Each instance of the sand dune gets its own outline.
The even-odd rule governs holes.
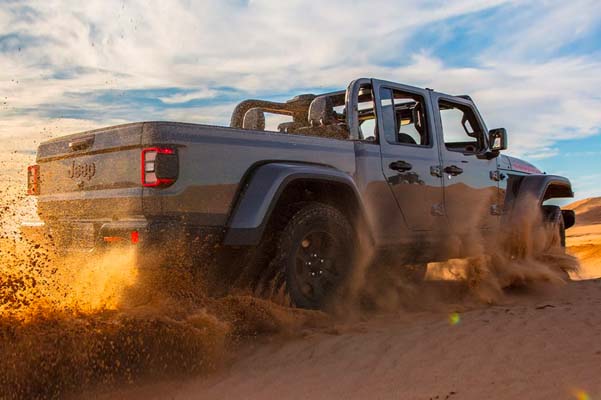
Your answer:
[[[567,209],[571,209],[575,211],[577,215],[576,225],[578,226],[598,224],[601,224],[601,197],[596,197],[577,201],[565,207]]]
[[[575,211],[577,216],[576,221],[576,225],[567,231],[567,239],[568,251],[579,259],[581,265],[579,278],[584,279],[596,278],[601,277],[601,197],[579,200],[566,207]]]

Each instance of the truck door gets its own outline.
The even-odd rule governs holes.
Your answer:
[[[392,83],[373,80],[373,88],[376,101],[378,138],[381,148],[382,169],[388,185],[392,191],[406,223],[409,229],[416,231],[428,231],[440,229],[446,226],[443,209],[443,192],[441,175],[433,174],[433,168],[440,164],[439,154],[432,115],[429,104],[429,91]]]
[[[472,101],[464,98],[431,93],[432,107],[435,111],[436,124],[442,159],[440,171],[444,182],[445,209],[451,228],[456,232],[465,233],[475,228],[486,229],[494,228],[498,225],[500,212],[498,203],[499,195],[497,158],[487,157],[488,148],[487,129]]]

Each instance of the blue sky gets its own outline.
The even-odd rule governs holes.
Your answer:
[[[467,0],[441,1],[343,0],[317,1],[234,0],[214,1],[4,1],[0,2],[0,136],[7,150],[31,151],[41,139],[111,124],[151,119],[227,124],[235,102],[250,97],[283,99],[302,92],[316,92],[345,87],[352,79],[362,76],[383,78],[451,93],[469,93],[478,104],[489,127],[506,127],[510,135],[510,154],[526,158],[550,173],[566,174],[574,181],[578,197],[601,196],[601,4],[597,1],[481,1]]]

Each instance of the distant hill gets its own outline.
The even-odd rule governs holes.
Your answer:
[[[577,216],[576,219],[578,225],[582,225],[601,224],[601,197],[596,197],[577,201],[566,206],[564,208],[574,210]]]

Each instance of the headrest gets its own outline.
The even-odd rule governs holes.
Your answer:
[[[338,120],[335,112],[333,108],[333,103],[331,97],[327,96],[322,96],[314,99],[311,103],[309,109],[309,115],[308,119],[311,126],[321,126],[336,123]]]
[[[265,130],[265,117],[264,113],[261,109],[257,108],[252,108],[245,113],[243,120],[242,128],[252,130]]]
[[[418,132],[422,133],[423,131],[423,119],[422,121],[423,116],[422,111],[423,113],[423,108],[421,102],[418,101],[413,109],[413,122],[415,127]]]
[[[405,133],[399,133],[397,137],[398,139],[398,143],[413,144],[417,144],[414,138],[409,135]]]

